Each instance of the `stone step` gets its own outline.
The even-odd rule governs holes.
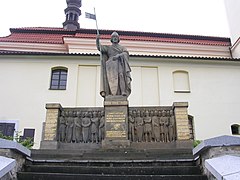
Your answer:
[[[32,155],[25,164],[23,171],[18,173],[18,180],[46,180],[50,179],[67,180],[81,179],[102,180],[114,179],[147,180],[155,179],[172,180],[207,180],[206,176],[201,175],[200,167],[197,167],[192,154],[192,149],[169,149],[134,149],[119,149],[79,150],[33,150]]]
[[[49,171],[52,173],[57,173],[78,174],[103,174],[108,175],[106,174],[123,175],[160,175],[158,174],[165,175],[186,175],[190,174],[193,175],[197,175],[201,174],[200,170],[198,167],[194,166],[150,166],[134,167],[130,166],[118,167],[114,167],[92,166],[76,166],[50,165],[52,166],[46,165],[26,165],[24,169],[25,172],[36,172],[49,173]]]
[[[125,160],[154,159],[160,159],[164,160],[175,159],[193,159],[192,150],[193,149],[172,149],[150,150],[137,150],[126,149],[122,150],[96,150],[92,151],[74,150],[32,150],[32,153],[31,158],[34,159],[59,159],[80,160],[102,160],[100,159],[109,160]]]
[[[51,180],[55,179],[60,180],[80,180],[78,179],[85,180],[112,180],[112,179],[116,180],[120,180],[124,179],[129,180],[207,180],[207,177],[203,175],[123,175],[118,175],[90,174],[74,174],[54,173],[46,173],[28,172],[19,172],[18,175],[18,180]]]
[[[196,163],[192,159],[172,160],[72,160],[66,159],[68,160],[30,160],[26,161],[26,165],[35,165],[60,166],[88,166],[88,167],[92,166],[111,167],[126,167],[124,166],[133,167],[145,167],[149,166],[153,167],[162,166],[196,166]]]

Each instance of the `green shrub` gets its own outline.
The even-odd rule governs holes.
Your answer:
[[[33,147],[34,143],[32,138],[21,139],[19,133],[21,132],[16,132],[16,136],[15,137],[9,136],[5,136],[1,133],[3,132],[0,132],[0,138],[8,140],[15,140],[16,142],[21,144],[27,148],[30,149]]]
[[[0,138],[8,140],[13,140],[13,137],[9,136],[5,136],[1,133],[3,132],[0,132]]]
[[[193,147],[195,147],[201,143],[203,141],[199,140],[194,140],[193,143]]]

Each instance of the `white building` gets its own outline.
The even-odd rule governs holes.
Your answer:
[[[231,43],[229,38],[170,34],[124,31],[118,31],[121,39],[121,44],[127,48],[130,53],[130,65],[132,69],[132,93],[129,97],[130,106],[170,106],[175,102],[189,102],[188,113],[194,117],[195,139],[204,139],[215,136],[224,135],[239,134],[240,85],[240,59],[232,57],[230,49]],[[35,148],[38,148],[41,139],[42,127],[46,114],[45,103],[59,103],[64,107],[76,107],[103,106],[103,99],[99,94],[99,82],[100,66],[99,53],[96,48],[95,41],[95,30],[89,29],[79,29],[73,24],[69,30],[66,26],[75,21],[66,21],[63,28],[13,28],[9,36],[0,38],[0,82],[1,86],[0,95],[0,128],[7,130],[7,124],[14,124],[16,132],[30,129],[30,133],[35,129]],[[110,35],[113,30],[101,30],[101,44],[110,44]],[[239,57],[239,50],[233,50],[235,57]]]

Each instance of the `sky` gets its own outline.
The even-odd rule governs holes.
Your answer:
[[[82,14],[79,19],[80,27],[83,28],[87,28],[96,29],[96,24],[94,20],[88,19],[85,18],[85,12],[94,13],[94,7],[95,7],[97,18],[97,22],[99,29],[135,31],[150,32],[179,34],[211,36],[230,37],[224,4],[224,0],[142,0],[82,0]],[[62,27],[62,24],[65,20],[65,16],[64,9],[67,7],[66,0],[1,0],[0,5],[0,18],[1,22],[0,29],[0,36],[2,37],[10,34],[9,28],[32,27]]]

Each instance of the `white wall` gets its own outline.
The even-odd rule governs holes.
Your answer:
[[[167,105],[174,101],[185,101],[189,102],[189,114],[194,116],[195,131],[197,139],[204,139],[215,136],[224,135],[231,135],[231,131],[230,126],[235,123],[239,124],[240,114],[239,115],[240,101],[240,97],[238,92],[240,91],[240,84],[239,79],[240,77],[239,64],[228,65],[224,64],[220,65],[208,64],[193,64],[189,65],[185,64],[175,64],[170,66],[166,64],[161,66],[162,71],[161,72],[160,77],[166,76],[164,78],[164,82],[169,85],[165,88],[160,89],[161,105]],[[190,86],[190,93],[174,93],[173,91],[171,71],[182,69],[189,72]]]
[[[130,106],[143,106],[160,105],[159,89],[158,74],[158,67],[156,66],[150,66],[146,67],[146,66],[141,67],[137,66],[139,67],[131,67],[132,71],[131,75],[133,80],[131,85],[132,87],[132,91],[130,96],[129,97],[129,102]]]
[[[0,82],[1,86],[0,93],[0,120],[19,120],[19,129],[15,129],[22,132],[24,128],[36,128],[35,135],[36,148],[39,147],[39,143],[41,139],[42,128],[42,124],[45,120],[46,112],[45,107],[46,103],[61,103],[65,107],[75,107],[77,104],[77,99],[78,69],[79,65],[93,64],[97,64],[98,61],[89,59],[90,58],[83,59],[80,63],[78,58],[66,59],[68,58],[63,59],[60,57],[33,57],[21,56],[21,58],[9,57],[5,58],[1,56],[0,61]],[[67,90],[49,90],[51,74],[51,67],[62,66],[68,68]]]
[[[194,115],[196,135],[196,139],[205,139],[211,137],[225,134],[230,136],[231,132],[230,126],[233,124],[239,124],[240,115],[239,111],[240,107],[240,62],[225,62],[205,60],[198,60],[168,59],[156,58],[131,58],[130,63],[132,70],[132,93],[129,98],[130,106],[147,106],[152,105],[171,106],[173,102],[182,101],[189,102],[189,114]],[[19,130],[23,131],[23,128],[32,128],[36,129],[35,140],[36,144],[34,148],[38,148],[41,138],[42,124],[45,120],[46,111],[45,106],[46,103],[61,103],[63,107],[90,106],[102,106],[103,99],[99,96],[99,61],[98,57],[77,56],[73,57],[69,56],[64,57],[22,56],[20,58],[8,56],[6,57],[0,56],[0,82],[1,86],[0,93],[0,120],[19,120]],[[51,72],[51,68],[56,66],[63,66],[68,68],[67,90],[49,90]],[[172,73],[177,70],[187,71],[189,75],[190,93],[174,93],[173,75]]]

